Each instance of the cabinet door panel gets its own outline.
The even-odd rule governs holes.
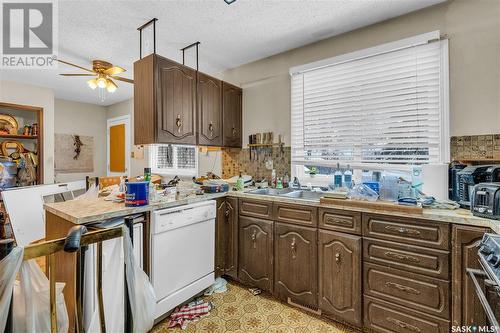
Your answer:
[[[226,198],[226,209],[225,213],[226,219],[225,221],[226,225],[225,233],[227,238],[226,239],[224,265],[224,274],[225,274],[237,280],[238,254],[238,198]]]
[[[198,97],[198,144],[218,146],[222,145],[222,99],[222,82],[216,79],[202,73],[198,73],[198,89],[197,93]]]
[[[238,261],[239,278],[241,281],[268,291],[272,291],[273,271],[273,222],[264,220],[240,216],[239,221],[239,263]]]
[[[289,296],[291,300],[300,304],[317,307],[317,237],[316,230],[312,228],[302,227],[281,223],[276,223],[275,228],[275,294],[286,302]]]
[[[361,246],[362,242],[361,237],[357,236],[329,231],[319,230],[319,296],[320,308],[326,315],[330,315],[339,320],[348,322],[359,327],[361,324],[361,294],[362,290],[361,279]]]
[[[473,268],[480,269],[481,267],[479,262],[477,245],[481,240],[483,235],[489,229],[458,225],[454,225],[452,229],[452,325],[458,326],[475,324],[479,326],[483,325],[487,325],[487,319],[479,299],[475,292],[474,286],[472,281],[466,272],[466,268]]]
[[[158,58],[157,64],[158,68],[157,96],[158,110],[157,118],[158,130],[158,142],[163,143],[179,143],[196,144],[195,130],[196,98],[196,71],[184,66],[168,60],[164,58]]]
[[[242,147],[242,89],[230,84],[223,82],[223,92],[222,96],[223,100],[223,146],[228,147]]]

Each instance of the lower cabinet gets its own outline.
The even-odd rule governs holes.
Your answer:
[[[477,245],[481,241],[483,234],[489,230],[485,228],[458,225],[454,225],[452,229],[452,325],[456,326],[469,325],[489,325],[485,314],[479,299],[476,294],[472,280],[466,273],[467,268],[481,269],[477,252]]]
[[[362,326],[362,275],[361,266],[362,238],[358,236],[329,231],[319,230],[319,307],[322,311],[322,313],[337,320],[346,322],[359,327]]]
[[[274,292],[276,296],[282,300],[308,307],[317,308],[317,293],[318,283],[317,279],[318,275],[317,270],[317,233],[315,228],[297,226],[285,223],[276,222],[274,239],[275,243],[275,273]]]
[[[239,216],[239,246],[238,277],[242,282],[259,288],[263,290],[272,292],[273,288],[273,222],[271,221],[243,216]]]
[[[215,245],[215,272],[216,276],[226,275],[237,280],[238,249],[238,199],[236,198],[226,197],[217,200],[217,209]]]

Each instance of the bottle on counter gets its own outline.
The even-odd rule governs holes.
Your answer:
[[[276,188],[279,189],[283,189],[283,183],[281,178],[278,178],[276,185]]]
[[[275,169],[272,170],[271,179],[271,187],[275,188],[276,186],[277,178]]]
[[[352,172],[350,168],[350,166],[348,163],[347,168],[343,175],[343,180],[344,186],[350,189],[351,187],[352,189]]]
[[[242,175],[242,174],[240,171],[239,176],[236,183],[236,187],[237,191],[242,191],[244,188],[244,181]]]
[[[283,186],[284,188],[288,188],[290,183],[290,178],[288,172],[285,172],[283,179]]]
[[[340,165],[341,164],[337,163],[337,168],[334,174],[334,188],[341,188],[342,186],[342,176],[343,178],[342,172],[340,169]]]
[[[147,167],[149,168],[144,168],[144,181],[151,181],[151,168]]]

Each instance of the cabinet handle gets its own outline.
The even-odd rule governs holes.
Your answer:
[[[415,326],[402,321],[391,317],[386,317],[386,319],[387,321],[396,325],[400,327],[401,328],[409,330],[415,332],[421,332],[421,330],[417,327]]]
[[[398,253],[387,251],[386,253],[385,251],[385,256],[391,258],[395,259],[409,262],[414,263],[418,263],[421,261],[417,258],[412,256],[400,254]]]
[[[327,217],[326,220],[327,223],[334,224],[349,226],[353,225],[352,224],[351,221],[345,220],[340,218],[332,217]]]
[[[256,242],[257,232],[255,229],[252,234],[251,238],[253,245],[252,245],[255,250],[256,248]]]
[[[226,217],[229,217],[230,215],[230,210],[228,209],[226,209],[225,214]]]
[[[390,226],[385,226],[385,230],[395,233],[407,235],[412,236],[417,236],[421,234],[421,232],[417,230],[400,227]]]
[[[397,289],[397,290],[405,292],[409,294],[420,295],[421,293],[421,292],[413,288],[396,283],[392,282],[386,282],[385,285],[390,288]]]
[[[340,264],[341,260],[341,256],[340,253],[336,253],[335,256],[335,261],[338,263],[336,264]]]
[[[176,122],[177,130],[180,134],[181,130],[182,122],[180,114],[178,114],[176,118]]]
[[[235,127],[233,125],[232,130],[232,135],[235,136],[236,136],[236,134],[237,132]]]
[[[296,259],[297,256],[297,252],[296,241],[295,237],[292,238],[291,249],[292,259]]]
[[[211,134],[214,130],[213,122],[210,122],[209,126],[208,127],[209,132],[211,132]]]

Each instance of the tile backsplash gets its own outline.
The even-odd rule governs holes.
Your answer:
[[[286,171],[290,174],[291,170],[291,147],[284,147],[282,152],[279,147],[273,147],[271,152],[269,152],[267,158],[265,155],[263,150],[260,154],[255,154],[255,151],[252,151],[252,159],[250,159],[249,148],[239,149],[224,149],[222,153],[222,178],[226,179],[239,174],[240,170],[244,174],[252,175],[255,179],[261,179],[265,178],[270,180],[272,170],[267,170],[264,160],[273,159],[273,167],[276,171],[278,177],[282,177]]]
[[[451,150],[451,160],[456,161],[463,161],[500,160],[500,134],[491,134],[489,135],[459,136],[455,136],[451,137],[450,152]]]

